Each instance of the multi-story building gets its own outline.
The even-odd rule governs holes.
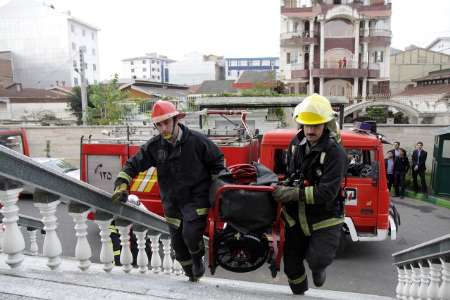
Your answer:
[[[225,71],[223,57],[215,55],[204,55],[198,52],[193,52],[185,55],[184,58],[175,62],[170,65],[171,78],[170,82],[175,84],[192,85],[198,85],[207,80],[225,80]]]
[[[270,71],[275,70],[276,72],[279,68],[279,57],[254,57],[252,58],[225,58],[225,74],[226,80],[237,80],[242,73],[246,71]]]
[[[450,55],[450,37],[440,37],[436,39],[425,49],[443,53],[449,55]]]
[[[80,48],[84,53],[85,72],[88,83],[96,83],[99,79],[98,40],[98,32],[97,28],[71,16],[70,12],[60,12],[53,7],[34,0],[11,0],[2,6],[0,10],[0,51],[8,51],[12,53],[14,81],[22,83],[24,87],[45,88],[56,86],[72,87],[80,84]]]
[[[141,80],[146,80],[155,82],[168,83],[169,81],[169,64],[176,61],[170,59],[166,56],[155,53],[148,53],[143,56],[124,59],[122,61],[122,77],[127,78]]]
[[[414,80],[420,77],[428,76],[428,72],[437,71],[450,68],[450,55],[414,46],[410,46],[404,51],[400,51],[390,56],[390,86],[391,94],[394,95],[401,93],[409,86],[413,86],[415,81]]]
[[[389,94],[389,66],[391,35],[391,1],[379,0],[285,0],[281,3],[280,68],[280,78],[286,85],[291,93],[311,93],[315,92],[325,95],[341,95],[351,97],[364,97],[374,94]]]

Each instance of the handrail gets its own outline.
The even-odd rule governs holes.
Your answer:
[[[72,178],[64,174],[60,173],[34,161],[30,158],[14,151],[4,146],[0,146],[0,175],[22,183],[34,186],[46,192],[60,196],[64,200],[66,200],[87,206],[114,216],[118,219],[123,219],[132,223],[163,233],[169,234],[168,226],[163,218],[151,212],[125,204],[115,204],[111,202],[111,194],[88,184]]]

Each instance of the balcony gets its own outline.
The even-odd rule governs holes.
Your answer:
[[[285,79],[287,80],[300,79],[305,79],[309,78],[309,69],[305,69],[303,64],[288,64],[284,66]]]
[[[314,37],[310,37],[309,33],[308,31],[304,31],[302,32],[291,32],[281,33],[280,36],[280,43],[281,47],[294,47],[316,43],[318,43],[318,32],[314,32]]]
[[[345,63],[342,60],[338,61],[333,60],[329,60],[324,62],[324,67],[320,69],[320,63],[314,63],[314,68],[311,72],[313,77],[334,78],[359,78],[363,77],[374,78],[378,78],[380,75],[379,64],[373,64],[361,63],[357,65],[355,61],[350,60]]]
[[[370,28],[368,32],[367,36],[365,36],[367,32],[366,30],[361,30],[360,32],[361,37],[362,35],[361,41],[363,42],[367,42],[375,46],[386,46],[390,44],[392,35],[392,31],[390,29]]]

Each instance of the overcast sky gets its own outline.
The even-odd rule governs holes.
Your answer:
[[[57,10],[70,10],[72,15],[99,28],[99,47],[101,79],[109,78],[113,73],[121,71],[121,59],[151,52],[157,52],[178,60],[186,53],[196,51],[206,54],[216,54],[228,57],[279,56],[280,4],[280,0],[129,0],[125,1],[109,0],[45,0],[46,3],[52,3]],[[450,0],[392,0],[393,4],[392,24],[393,38],[391,46],[402,49],[411,44],[426,46],[439,36],[450,36]]]

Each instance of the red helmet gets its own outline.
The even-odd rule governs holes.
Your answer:
[[[177,111],[176,108],[171,102],[162,100],[157,100],[153,107],[151,118],[153,123],[158,123],[173,117],[179,116],[179,118],[183,118],[186,114],[182,112]]]

